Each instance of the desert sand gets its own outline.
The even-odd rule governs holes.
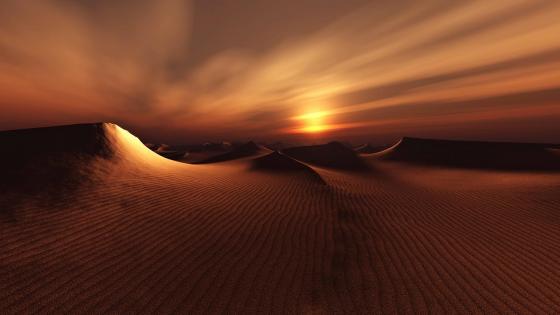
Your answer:
[[[169,160],[148,149],[133,135],[116,125],[103,123],[0,132],[2,178],[0,182],[0,313],[238,313],[364,313],[464,313],[560,313],[560,156],[556,147],[547,145],[452,142],[407,138],[383,152],[360,155],[338,143],[273,151],[253,144],[191,164]]]

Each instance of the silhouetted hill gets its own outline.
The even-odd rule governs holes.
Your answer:
[[[560,157],[552,148],[556,145],[527,143],[489,142],[423,139],[406,137],[394,146],[380,153],[379,157],[386,160],[399,161],[429,165],[437,165],[458,167],[513,170],[560,170]]]

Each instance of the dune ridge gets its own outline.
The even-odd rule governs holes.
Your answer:
[[[36,130],[33,139],[44,141],[59,133],[60,150],[55,156],[74,168],[91,167],[99,180],[77,186],[50,202],[22,202],[14,206],[15,220],[0,220],[0,312],[4,314],[41,313],[132,313],[147,314],[190,313],[262,313],[271,314],[331,313],[378,314],[413,313],[458,314],[503,313],[560,313],[560,233],[560,175],[554,172],[506,172],[459,168],[427,168],[369,159],[363,163],[374,163],[376,171],[365,177],[353,170],[311,166],[281,153],[259,154],[228,162],[193,165],[167,160],[142,145],[138,139],[116,125],[106,124],[86,127],[69,156],[81,156],[81,143],[101,133],[104,145],[111,154],[86,154],[93,158],[72,162],[63,154],[66,132]],[[32,143],[26,135],[18,145],[17,130],[9,134],[16,146],[25,147]],[[41,173],[29,167],[19,174],[39,179]],[[310,167],[327,185],[309,179]],[[0,205],[14,201],[2,189]],[[18,191],[20,201],[34,197],[27,191]],[[41,157],[51,156],[36,148],[31,150]],[[13,166],[1,163],[0,171],[7,172]],[[40,189],[42,196],[55,193]]]

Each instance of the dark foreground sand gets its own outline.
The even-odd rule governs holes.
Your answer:
[[[285,154],[257,150],[236,160],[194,165],[170,161],[152,152],[126,131],[109,123],[0,133],[2,152],[0,191],[0,313],[250,313],[560,313],[560,175],[555,168],[556,150],[531,147],[529,156],[551,164],[539,168],[530,163],[508,163],[501,169],[496,161],[484,165],[452,164],[448,158],[415,160],[417,142],[410,140],[381,153],[362,156],[368,167],[352,168],[316,166],[305,162],[305,158],[329,166],[333,159],[321,160],[312,147],[296,150],[298,162]]]

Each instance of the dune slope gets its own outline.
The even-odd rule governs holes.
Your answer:
[[[23,201],[14,206],[10,216],[0,216],[0,312],[10,314],[35,313],[235,313],[362,313],[560,313],[560,233],[560,178],[557,173],[511,172],[417,167],[411,164],[375,162],[376,173],[365,176],[333,168],[313,168],[325,183],[307,180],[306,171],[291,171],[300,166],[275,154],[268,158],[197,165],[169,161],[144,147],[135,137],[114,124],[88,125],[74,148],[63,145],[54,153],[45,153],[37,141],[65,143],[77,134],[43,129],[11,132],[0,137],[35,152],[34,162],[50,167],[53,156],[95,176],[96,180],[48,201],[49,191],[0,193],[0,204],[5,205],[14,193]],[[90,129],[105,149],[95,149],[85,158],[79,146],[91,138]],[[22,167],[19,174],[43,180],[39,169]],[[255,164],[263,167],[258,171],[250,171]],[[2,163],[3,173],[12,166]],[[66,179],[52,184],[65,185]],[[19,137],[19,132],[34,134]]]

